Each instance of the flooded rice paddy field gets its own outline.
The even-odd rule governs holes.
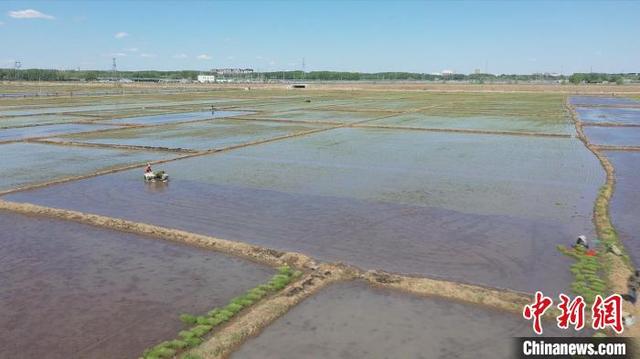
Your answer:
[[[62,140],[89,143],[127,145],[204,150],[220,148],[267,139],[313,130],[322,127],[310,125],[270,122],[262,122],[246,120],[218,119],[185,124],[166,125],[155,127],[119,129],[105,132],[81,134],[77,136],[65,136],[58,139]]]
[[[205,250],[121,232],[105,230],[72,222],[26,216],[0,211],[0,266],[2,289],[0,293],[0,358],[137,358],[146,347],[171,339],[183,328],[178,316],[182,312],[203,313],[217,306],[224,306],[230,299],[263,282],[274,273],[272,269],[246,261]]]
[[[166,187],[149,187],[139,181],[140,171],[134,170],[6,196],[8,200],[22,201],[113,216],[258,244],[273,248],[303,252],[324,260],[343,261],[363,267],[431,276],[529,291],[539,289],[555,292],[565,289],[571,279],[568,269],[570,261],[554,249],[557,244],[570,243],[576,232],[592,235],[591,210],[597,189],[603,178],[598,162],[576,139],[431,133],[414,131],[359,129],[339,129],[222,153],[167,163],[159,167],[171,174],[172,180]],[[159,210],[145,211],[147,199],[156,204]]]
[[[10,143],[0,145],[0,191],[7,190],[37,183],[43,183],[67,177],[87,174],[105,169],[138,163],[143,166],[145,162],[152,160],[166,159],[175,156],[167,153],[146,151],[128,151],[113,149],[105,149],[74,147],[31,143]]]
[[[388,116],[388,113],[384,112],[370,112],[366,111],[356,112],[334,111],[310,110],[295,110],[293,111],[255,114],[250,116],[244,116],[248,118],[264,118],[278,120],[294,121],[315,122],[351,123],[376,119],[384,116]]]
[[[568,100],[572,105],[581,106],[640,106],[640,101],[631,98],[617,97],[588,96],[573,96]]]
[[[35,115],[33,116],[2,117],[0,117],[0,129],[1,129],[39,125],[46,125],[70,122],[87,121],[92,121],[96,118],[85,116],[51,115]]]
[[[613,225],[614,225],[622,242],[628,250],[635,264],[640,263],[640,221],[638,216],[638,212],[640,208],[640,193],[638,186],[640,175],[640,152],[607,151],[606,155],[612,163],[615,169],[616,181],[613,198],[610,207]]]
[[[111,110],[99,111],[76,112],[72,113],[77,116],[79,115],[84,116],[90,116],[95,119],[103,119],[101,120],[115,119],[129,117],[138,117],[149,116],[179,112],[187,112],[180,109],[176,110],[174,107],[158,108],[153,107],[151,108],[142,106],[142,107],[131,108]]]
[[[407,111],[431,111],[435,115],[458,116],[477,115],[495,116],[530,117],[538,118],[545,117],[564,117],[563,105],[564,97],[557,94],[535,94],[481,93],[401,93],[390,96],[383,94],[376,96],[369,95],[363,98],[352,98],[350,103],[333,106],[332,109],[338,109],[347,111],[351,109],[357,110],[402,112]]]
[[[336,359],[359,358],[509,358],[514,355],[512,337],[531,336],[530,324],[517,315],[502,313],[433,298],[417,298],[398,293],[369,288],[361,283],[345,283],[332,286],[297,306],[267,328],[258,337],[250,339],[232,355],[232,359],[255,358],[273,359],[318,358]],[[567,334],[556,329],[552,322],[547,322],[544,328],[546,336],[561,336]]]
[[[248,114],[250,112],[238,111],[216,111],[212,113],[212,111],[199,111],[195,112],[187,112],[167,114],[163,114],[147,116],[122,118],[110,120],[107,122],[114,124],[127,124],[150,125],[177,123],[188,121],[192,121],[209,119],[224,118]]]
[[[599,187],[606,178],[596,157],[577,139],[564,107],[564,96],[556,94],[250,90],[224,90],[190,94],[111,96],[65,99],[7,99],[0,116],[22,115],[27,124],[46,124],[73,112],[114,130],[71,134],[47,133],[48,139],[100,144],[100,148],[20,142],[0,145],[0,190],[139,163],[140,168],[4,195],[1,199],[105,215],[306,254],[321,260],[346,262],[366,270],[376,269],[530,292],[540,290],[551,296],[568,291],[573,278],[568,268],[574,262],[556,249],[557,244],[570,245],[578,233],[593,238],[592,209]],[[0,336],[0,357],[15,353],[36,357],[137,357],[144,348],[175,336],[181,328],[177,315],[181,312],[204,312],[263,282],[274,270],[200,249],[72,223],[0,212],[0,270],[9,274],[0,296],[0,311],[11,308],[7,315],[0,315],[0,323],[10,334]],[[234,354],[234,358],[330,357],[508,357],[512,336],[531,335],[531,324],[517,316],[438,299],[414,297],[370,288],[361,282],[334,285],[301,303]],[[635,260],[639,250],[627,242],[639,229],[631,216],[638,205],[632,195],[639,157],[611,151],[618,179],[612,207],[613,221]],[[144,162],[178,156],[167,152],[111,150],[109,144],[208,150],[287,136],[296,136],[153,166],[170,174],[170,182],[147,184],[140,179]],[[570,134],[562,138],[348,127],[362,120],[364,125]],[[587,106],[614,106],[610,116],[633,121],[634,101],[575,97],[569,101]],[[217,116],[238,115],[242,117],[209,119],[212,104]],[[17,123],[23,118],[0,117],[0,122]],[[120,128],[112,125],[145,125],[138,128]],[[546,326],[549,335],[567,335],[552,332],[552,323]],[[26,127],[29,133],[48,126]]]
[[[262,103],[257,102],[250,104],[244,104],[235,108],[254,112],[265,113],[280,112],[301,110],[314,108],[333,103],[349,102],[348,101],[336,100],[331,100],[330,102],[319,100],[310,102],[306,102],[304,98],[299,98],[293,100],[287,99],[275,101],[266,101]]]
[[[71,124],[56,124],[40,126],[34,126],[14,128],[0,129],[0,142],[8,141],[12,141],[33,138],[53,136],[66,134],[96,131],[115,128],[114,126],[103,124],[79,124],[73,123]]]
[[[604,107],[577,107],[576,110],[581,120],[586,123],[602,123],[625,124],[640,125],[640,107],[636,108],[626,108]]]
[[[147,103],[132,103],[116,104],[110,103],[108,104],[96,104],[92,105],[88,104],[83,104],[76,106],[59,106],[53,107],[49,106],[37,107],[30,107],[11,109],[7,109],[0,111],[0,116],[21,116],[45,114],[60,114],[73,112],[84,113],[88,113],[100,111],[106,111],[119,110],[132,109],[144,107]]]
[[[615,178],[614,194],[610,204],[611,219],[620,239],[627,249],[633,261],[637,263],[640,258],[640,239],[638,235],[640,228],[637,211],[640,207],[640,191],[638,191],[638,178],[640,178],[640,153],[632,151],[604,151],[614,168]],[[602,106],[604,107],[576,108],[581,121],[623,124],[640,124],[640,102],[628,99],[600,97],[582,98],[573,97],[569,100],[575,103],[585,102],[594,106]],[[625,146],[640,146],[640,127],[593,126],[585,126],[584,133],[590,143],[600,145]],[[639,105],[638,107],[629,108],[615,107],[630,104]]]
[[[584,132],[590,143],[600,145],[629,146],[640,146],[640,127],[594,127],[588,126],[584,128]]]
[[[136,100],[134,97],[128,101],[120,103],[113,103],[111,100],[101,104],[89,104],[83,103],[76,106],[53,106],[30,107],[7,109],[0,111],[0,116],[19,116],[26,115],[49,114],[70,113],[93,114],[98,115],[102,112],[109,113],[113,111],[160,107],[168,107],[182,105],[215,104],[222,103],[236,103],[236,101],[232,101],[228,99],[213,99],[178,101],[160,101],[156,99],[152,99],[145,101]]]
[[[575,130],[572,124],[565,118],[560,117],[553,120],[546,120],[517,117],[502,117],[459,115],[455,116],[451,115],[435,115],[427,111],[421,112],[414,112],[388,117],[368,123],[370,125],[377,125],[421,128],[452,129],[463,129],[493,131],[508,131],[565,134],[572,134]]]
[[[525,217],[551,218],[563,214],[577,212],[582,214],[581,209],[592,206],[592,199],[588,195],[604,179],[599,164],[577,139],[464,134],[376,129],[361,129],[343,128],[315,134],[237,150],[229,153],[185,160],[167,165],[187,180],[204,183],[272,190],[291,193],[356,198],[363,200],[436,207],[479,214],[506,214]],[[548,201],[540,197],[553,198],[559,204],[550,209]],[[574,179],[576,173],[580,174],[580,180]],[[550,164],[548,158],[556,159]],[[200,167],[203,171],[192,171]]]

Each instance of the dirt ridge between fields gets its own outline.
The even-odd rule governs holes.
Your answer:
[[[625,258],[628,258],[624,245],[615,234],[615,229],[611,221],[609,207],[615,188],[616,179],[614,167],[606,156],[601,150],[601,146],[592,145],[589,141],[583,130],[584,125],[579,116],[574,106],[569,103],[568,97],[565,104],[575,124],[578,137],[589,150],[594,154],[601,164],[606,174],[606,179],[599,192],[594,205],[593,220],[598,238],[602,239],[616,237],[612,239],[623,253],[622,257],[609,252],[603,254],[602,257],[604,261],[605,275],[608,286],[612,293],[622,294],[627,293],[627,281],[634,271],[631,263]],[[635,318],[639,318],[640,312],[636,306],[623,300],[623,311],[632,314]],[[635,326],[625,327],[624,336],[638,338],[640,337],[640,327],[637,323]]]

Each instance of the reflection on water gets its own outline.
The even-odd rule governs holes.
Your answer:
[[[164,182],[160,181],[156,181],[154,182],[145,182],[145,188],[147,192],[152,193],[161,193],[167,191],[169,186],[169,181]]]

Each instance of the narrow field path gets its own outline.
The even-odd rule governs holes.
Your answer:
[[[634,269],[633,265],[630,261],[624,245],[618,238],[611,221],[609,209],[611,200],[614,192],[616,180],[615,175],[615,169],[609,160],[602,151],[603,146],[595,146],[590,143],[583,130],[584,124],[581,120],[574,106],[570,102],[567,96],[566,106],[571,115],[574,120],[578,137],[584,144],[599,160],[606,174],[606,180],[601,189],[594,205],[593,221],[599,238],[603,241],[609,241],[616,244],[623,253],[621,257],[610,252],[606,252],[600,255],[604,263],[605,275],[609,288],[612,293],[622,294],[627,293],[627,280],[634,273]],[[636,306],[626,301],[623,301],[623,311],[632,315],[637,319],[640,315],[640,309]],[[636,322],[636,325],[629,327],[625,327],[624,336],[636,338],[640,338],[640,327]],[[602,248],[599,250],[606,250]]]

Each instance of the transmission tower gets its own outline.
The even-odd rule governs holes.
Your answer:
[[[18,77],[19,71],[22,65],[20,61],[15,61],[14,64],[14,79],[17,80],[18,80]]]
[[[117,79],[117,72],[116,57],[112,58],[112,77],[113,81],[116,81]]]
[[[302,75],[303,79],[305,78],[306,72],[305,74],[306,70],[305,58],[303,56],[302,61],[302,69],[303,73]]]

